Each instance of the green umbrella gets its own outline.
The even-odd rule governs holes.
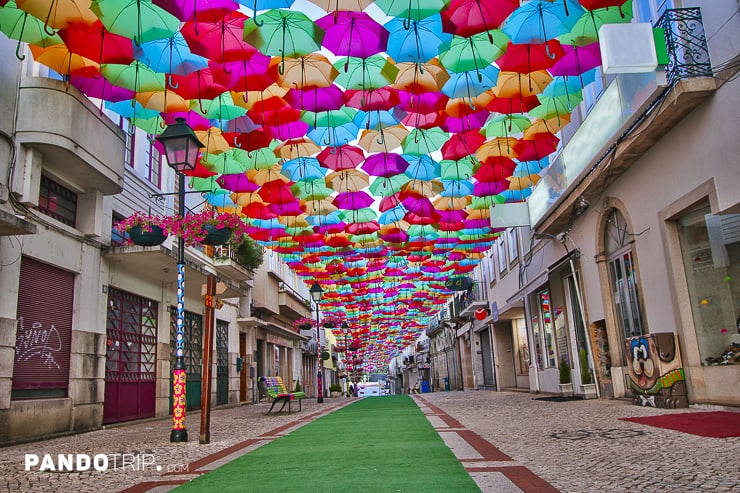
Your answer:
[[[371,221],[377,218],[377,212],[371,208],[362,208],[355,210],[345,210],[340,212],[340,216],[344,221],[349,223],[366,222]]]
[[[194,177],[190,177],[190,188],[203,192],[216,193],[230,193],[229,191],[222,189],[216,181],[216,176],[204,178]]]
[[[513,133],[517,133],[522,132],[531,125],[531,121],[526,116],[519,114],[501,114],[489,119],[484,125],[482,130],[484,131],[486,138],[501,137],[508,137]]]
[[[402,186],[406,184],[411,179],[404,174],[401,174],[383,178],[379,177],[370,185],[369,190],[373,195],[380,196],[390,196],[400,191]]]
[[[614,7],[595,9],[591,11],[586,11],[578,20],[570,32],[557,37],[561,43],[577,46],[584,46],[599,41],[598,32],[602,25],[606,24],[627,23],[631,22],[633,17],[632,0],[628,0],[619,8]]]
[[[46,47],[58,44],[62,44],[63,40],[57,34],[51,35],[47,34],[44,29],[44,22],[22,10],[18,9],[14,1],[10,1],[0,9],[0,32],[3,32],[8,38],[18,40],[16,48],[16,56],[21,60],[25,59],[24,55],[20,54],[20,41],[22,41],[42,47]]]
[[[420,20],[431,16],[438,13],[449,5],[449,0],[376,0],[374,4],[389,16],[403,18],[409,20]]]
[[[444,143],[449,140],[449,134],[437,126],[427,129],[415,128],[402,140],[402,147],[405,154],[420,155],[427,155],[440,149]]]
[[[322,178],[312,180],[297,182],[290,187],[293,194],[302,200],[311,200],[324,199],[336,191],[326,186],[325,180]]]
[[[234,158],[245,166],[247,170],[267,170],[273,167],[280,159],[280,158],[276,156],[272,148],[268,147],[265,147],[250,151],[246,151],[242,149],[233,149],[232,152]]]
[[[205,154],[201,161],[202,164],[205,165],[210,169],[220,174],[238,174],[246,172],[246,165],[236,159],[232,150],[218,154]]]
[[[311,53],[320,49],[325,32],[302,12],[274,9],[260,15],[258,22],[253,17],[244,22],[244,41],[259,49],[263,54],[278,56],[284,61],[285,57],[297,57]],[[284,73],[282,62],[279,67],[280,73]]]
[[[379,54],[367,58],[349,57],[340,58],[334,65],[340,73],[334,81],[347,89],[359,89],[363,90],[372,89],[378,89],[393,83],[398,73],[398,68],[381,55]]]
[[[504,203],[505,201],[504,197],[497,195],[493,195],[491,196],[473,197],[470,206],[467,208],[477,210],[484,209],[488,209],[489,207]]]
[[[165,79],[164,74],[156,73],[140,61],[135,61],[128,65],[116,64],[102,64],[100,70],[102,74],[112,85],[119,86],[138,92],[157,91],[165,91]]]
[[[116,0],[94,0],[90,6],[90,10],[97,15],[101,22],[110,32],[131,38],[138,45],[150,41],[171,37],[178,31],[181,21],[171,14],[147,0],[130,0],[126,1]]]
[[[548,120],[552,118],[558,118],[564,115],[570,114],[575,107],[583,100],[581,94],[569,94],[553,98],[546,97],[541,95],[537,97],[540,101],[540,105],[530,110],[529,114],[536,118],[540,118],[544,120]]]
[[[157,116],[148,118],[138,118],[134,117],[130,118],[131,123],[137,127],[143,130],[148,134],[153,135],[158,135],[163,132],[165,127],[164,120],[161,116]]]
[[[317,112],[305,111],[301,115],[300,120],[314,127],[324,127],[335,128],[341,125],[352,122],[357,112],[356,108],[342,107],[341,109]]]
[[[483,69],[504,54],[509,40],[508,36],[498,29],[477,33],[469,37],[454,36],[448,49],[440,52],[439,58],[445,68],[456,73]]]
[[[231,94],[226,92],[211,100],[191,100],[191,109],[202,115],[207,119],[226,120],[232,120],[245,115],[247,112],[246,108],[241,107],[234,104]]]
[[[475,163],[471,160],[461,160],[457,161],[453,160],[442,160],[440,163],[441,171],[440,178],[447,180],[466,180],[471,178],[474,172]]]

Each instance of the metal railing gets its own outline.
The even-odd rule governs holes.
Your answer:
[[[669,83],[673,84],[681,79],[696,77],[713,76],[707,43],[699,7],[667,10],[657,22],[656,27],[663,28],[669,62],[666,68],[666,76]]]

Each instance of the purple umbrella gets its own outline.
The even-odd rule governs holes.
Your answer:
[[[333,203],[338,208],[346,210],[356,210],[368,207],[374,202],[373,198],[364,191],[349,191],[347,192],[341,192],[334,198]]]
[[[71,75],[69,82],[87,96],[106,100],[112,102],[118,102],[132,99],[135,95],[134,91],[118,86],[112,85],[108,80],[103,77],[85,77],[77,75]]]
[[[561,45],[566,54],[556,62],[550,70],[551,74],[557,76],[578,76],[589,70],[602,65],[599,43],[597,42],[582,47],[566,45]]]
[[[378,153],[367,157],[361,168],[370,175],[381,177],[389,177],[401,174],[405,171],[409,164],[401,155],[393,153]]]
[[[345,11],[339,11],[326,15],[314,23],[326,32],[323,41],[323,47],[338,56],[351,56],[363,58],[385,51],[388,41],[389,32],[367,14],[363,12]]]
[[[305,110],[315,112],[327,111],[340,109],[346,102],[347,98],[343,90],[336,85],[332,85],[327,87],[321,87],[307,90],[295,89],[288,90],[283,99],[293,106]]]
[[[185,118],[187,124],[195,130],[207,130],[212,126],[210,121],[200,114],[192,110],[187,112],[179,112],[164,114],[164,118],[165,124],[170,125],[174,124],[177,118]]]
[[[427,197],[409,196],[401,202],[408,211],[421,217],[432,217],[436,212],[436,211],[432,203]]]
[[[289,140],[303,137],[308,133],[309,125],[302,121],[298,120],[296,121],[290,122],[271,127],[269,127],[277,139],[284,140]]]
[[[440,127],[446,131],[452,133],[460,133],[475,129],[479,129],[483,126],[490,115],[490,111],[479,111],[464,116],[460,118],[448,116]]]
[[[238,9],[238,4],[231,0],[152,0],[152,3],[167,11],[182,21],[195,21],[216,22],[224,17],[225,15]]]
[[[463,210],[438,210],[437,212],[440,216],[440,222],[456,223],[462,221],[466,218],[468,214]]]
[[[250,181],[245,174],[241,173],[239,174],[229,174],[221,175],[216,181],[221,187],[227,190],[238,193],[253,192],[259,189],[259,186]]]
[[[479,182],[474,184],[474,190],[473,195],[480,197],[485,196],[496,195],[508,189],[509,183],[508,181],[490,181],[488,182]]]

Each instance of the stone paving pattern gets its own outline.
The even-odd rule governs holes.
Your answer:
[[[461,461],[485,492],[547,491],[534,481],[531,487],[512,484],[511,477],[530,477],[564,492],[592,493],[657,492],[740,492],[740,438],[708,438],[622,421],[618,418],[720,409],[736,411],[740,420],[740,410],[699,406],[686,410],[667,410],[638,407],[625,400],[599,400],[551,402],[533,400],[538,395],[522,392],[465,391],[422,394],[414,397],[446,441],[462,451]],[[313,399],[303,399],[303,412],[264,416],[270,404],[263,403],[216,410],[211,412],[211,444],[198,444],[200,412],[189,412],[186,424],[190,439],[187,443],[173,444],[169,442],[170,418],[114,426],[92,432],[0,448],[0,491],[19,492],[68,492],[167,491],[176,485],[222,463],[225,457],[236,457],[327,412],[349,403],[351,399],[335,398],[318,405]],[[129,466],[115,471],[53,472],[24,471],[24,456],[28,454],[89,454],[150,454],[156,463],[145,468]],[[479,449],[487,440],[492,445],[483,458],[477,458],[469,446]]]

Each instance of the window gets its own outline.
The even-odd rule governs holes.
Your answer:
[[[40,182],[39,201],[37,209],[43,213],[59,221],[72,227],[76,226],[77,198],[77,194],[42,174]]]
[[[159,188],[161,184],[161,166],[162,160],[161,155],[155,144],[155,140],[153,136],[149,136],[148,141],[149,145],[146,154],[146,171],[147,175],[146,178],[154,185]]]
[[[491,284],[495,283],[496,279],[496,266],[495,253],[495,249],[491,249],[490,252],[489,263],[491,278],[490,280]]]
[[[639,298],[639,289],[634,265],[633,254],[625,219],[618,210],[614,209],[609,213],[607,221],[605,244],[612,298],[618,327],[625,338],[644,334],[643,318]]]
[[[634,0],[633,8],[635,15],[634,19],[638,22],[647,22],[655,26],[657,20],[664,14],[667,9],[671,9],[675,6],[673,0]]]
[[[697,340],[702,365],[725,365],[730,357],[733,342],[738,340],[740,332],[740,288],[735,280],[740,278],[740,214],[714,215],[707,206],[681,217],[678,223],[679,237]]]
[[[506,272],[508,264],[507,265],[506,248],[505,241],[505,237],[503,234],[496,239],[496,253],[498,258],[499,268],[499,272],[502,274]]]
[[[135,143],[135,127],[128,118],[121,117],[121,122],[119,124],[124,131],[126,140],[125,149],[124,162],[125,166],[132,168],[134,167]]]
[[[114,212],[112,213],[111,236],[111,244],[114,246],[121,246],[126,244],[127,240],[128,233],[126,232],[122,233],[114,228],[115,224],[125,219],[121,214]]]
[[[509,228],[507,231],[507,235],[509,258],[510,263],[514,263],[518,258],[518,243],[517,232],[516,228]]]

